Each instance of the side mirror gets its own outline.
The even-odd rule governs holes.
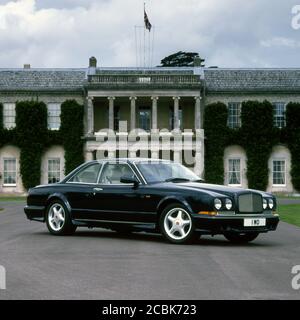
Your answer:
[[[128,175],[124,175],[120,178],[120,182],[122,183],[129,184],[134,184],[134,187],[137,187],[139,185],[139,181],[138,180],[135,176]]]

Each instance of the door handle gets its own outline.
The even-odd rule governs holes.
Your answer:
[[[104,190],[101,188],[93,188],[93,192],[94,196],[97,192],[100,192]]]

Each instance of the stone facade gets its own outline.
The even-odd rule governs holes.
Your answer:
[[[203,120],[205,116],[205,106],[211,103],[220,101],[229,104],[233,102],[238,103],[248,100],[268,100],[275,103],[300,102],[300,69],[228,69],[193,67],[175,68],[105,68],[97,67],[96,58],[91,58],[89,68],[83,69],[0,69],[0,104],[13,104],[22,100],[40,100],[48,104],[62,104],[65,100],[74,99],[85,106],[84,126],[85,130],[83,138],[85,142],[84,151],[86,161],[101,157],[136,156],[144,156],[156,158],[169,158],[181,162],[195,170],[200,176],[204,176],[204,141]],[[289,171],[291,166],[290,153],[285,146],[276,146],[271,154],[269,163],[270,175],[268,191],[293,193]],[[18,166],[20,149],[12,146],[4,146],[0,151],[1,192],[24,192]],[[224,183],[247,188],[246,167],[247,157],[245,151],[239,146],[229,146],[224,152]],[[48,183],[64,176],[64,150],[59,146],[55,146],[45,151],[42,161],[42,172],[41,183]],[[14,183],[4,184],[4,173],[8,182],[7,175],[12,174]],[[274,179],[280,178],[280,174],[285,176],[284,184],[274,184]],[[187,161],[184,151],[190,152],[192,162]],[[277,167],[285,171],[273,173]],[[15,165],[12,159],[16,159]]]

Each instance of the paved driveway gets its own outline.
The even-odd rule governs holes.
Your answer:
[[[24,203],[20,202],[8,203],[0,202],[0,206],[6,210],[0,212],[0,264],[6,268],[7,276],[7,290],[0,290],[0,299],[208,299],[300,299],[300,291],[293,290],[291,286],[292,275],[290,270],[295,264],[300,265],[300,229],[281,222],[278,230],[261,236],[254,242],[248,245],[233,245],[220,236],[214,238],[204,237],[195,244],[180,246],[168,244],[158,235],[135,234],[128,236],[121,236],[116,233],[100,229],[96,230],[80,229],[73,237],[56,237],[49,234],[44,224],[27,221],[22,210]]]

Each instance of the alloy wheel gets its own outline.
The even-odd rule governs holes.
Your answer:
[[[189,234],[191,230],[192,227],[192,223],[191,218],[187,211],[182,208],[172,208],[166,215],[164,219],[164,227],[165,231],[169,237],[175,240],[182,240],[186,238]]]
[[[57,203],[56,203],[52,205],[49,210],[48,219],[49,224],[52,229],[52,230],[56,231],[56,232],[61,230],[63,227],[65,222],[66,214],[65,216],[65,211],[62,205]]]

